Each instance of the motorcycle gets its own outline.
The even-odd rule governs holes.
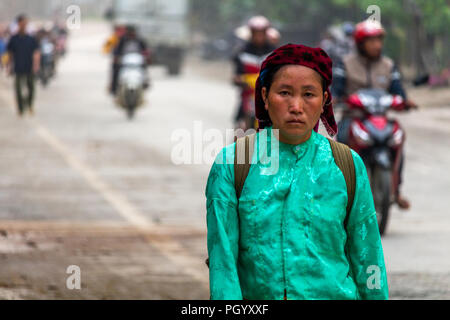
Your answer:
[[[144,91],[148,86],[148,77],[146,71],[146,61],[144,56],[139,53],[126,53],[121,59],[121,65],[118,80],[117,103],[126,110],[128,119],[133,119],[136,109],[143,104],[144,98],[143,100]]]
[[[61,57],[61,58],[65,56],[66,52],[67,35],[66,34],[62,34],[58,36],[56,42],[56,51],[58,56]]]
[[[238,127],[245,131],[249,129],[258,129],[258,123],[255,114],[255,103],[254,99],[255,93],[255,87],[256,81],[259,75],[260,67],[266,56],[261,57],[244,52],[239,55],[239,59],[240,59],[244,67],[244,73],[241,78],[243,83],[245,83],[245,87],[241,92],[241,109],[239,113]]]
[[[347,145],[360,155],[364,162],[368,173],[374,200],[380,234],[383,235],[386,229],[391,205],[395,202],[399,183],[399,171],[405,138],[405,134],[397,120],[388,118],[387,114],[389,110],[401,111],[405,110],[405,102],[401,96],[391,95],[380,89],[361,89],[347,99],[346,103],[351,114],[350,128]]]
[[[46,87],[51,77],[53,77],[55,72],[55,47],[51,41],[47,39],[42,39],[41,44],[41,57],[40,64],[41,64],[40,68],[39,77],[43,86]]]

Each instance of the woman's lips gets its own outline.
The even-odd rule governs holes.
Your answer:
[[[294,124],[304,124],[305,122],[301,120],[297,119],[292,119],[294,120],[288,120],[287,123]]]

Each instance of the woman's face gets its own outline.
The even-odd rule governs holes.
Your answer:
[[[328,97],[328,93],[323,91],[321,77],[317,72],[310,68],[298,65],[287,65],[279,69],[274,76],[272,83],[268,92],[266,87],[262,87],[262,94],[265,104],[265,108],[268,112],[273,125],[273,129],[279,129],[279,141],[291,144],[298,144],[308,140],[314,127],[318,121],[323,110],[323,107]]]

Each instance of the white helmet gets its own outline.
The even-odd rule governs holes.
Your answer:
[[[263,31],[268,29],[271,25],[270,21],[265,17],[263,16],[255,16],[251,18],[250,18],[247,24],[250,29],[253,30],[259,30]]]

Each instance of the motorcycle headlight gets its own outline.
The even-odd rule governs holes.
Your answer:
[[[360,127],[358,123],[354,122],[353,122],[351,126],[351,129],[354,136],[358,143],[362,145],[368,146],[373,144],[373,141],[369,134]]]
[[[124,86],[131,89],[137,89],[142,86],[143,82],[143,76],[141,72],[142,71],[136,70],[131,69],[129,70],[125,70],[120,76],[120,83]]]
[[[403,130],[399,129],[392,135],[393,136],[389,139],[388,144],[389,146],[394,147],[398,146],[403,143],[404,137],[404,135]]]

